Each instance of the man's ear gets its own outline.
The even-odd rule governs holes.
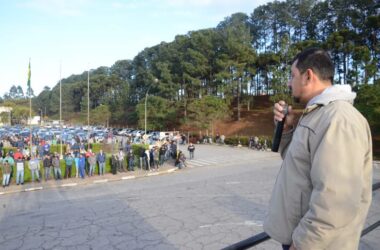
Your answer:
[[[313,73],[312,69],[307,69],[305,73],[304,74],[304,83],[303,81],[302,85],[306,85],[310,83],[310,82],[315,76],[314,71]]]
[[[307,80],[310,81],[314,76],[314,71],[313,73],[312,69],[307,69],[306,74]]]

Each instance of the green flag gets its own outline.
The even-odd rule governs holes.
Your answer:
[[[31,86],[31,68],[30,61],[29,59],[28,74],[28,79],[27,83],[28,91],[30,94]]]

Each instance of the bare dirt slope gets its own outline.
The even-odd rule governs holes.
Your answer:
[[[274,129],[273,118],[273,114],[272,109],[266,108],[268,109],[261,109],[246,111],[241,111],[241,118],[239,122],[237,119],[232,119],[225,121],[216,122],[214,131],[227,136],[234,136],[238,135],[243,136],[272,136]]]

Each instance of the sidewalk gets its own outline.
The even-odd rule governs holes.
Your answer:
[[[86,176],[86,179],[77,178],[73,177],[69,179],[58,180],[54,180],[53,178],[46,182],[43,179],[41,182],[29,183],[29,182],[22,185],[17,185],[14,183],[7,187],[3,188],[0,187],[0,195],[12,194],[16,193],[36,191],[43,190],[61,188],[68,188],[83,185],[103,183],[109,182],[126,180],[160,175],[172,173],[178,170],[178,168],[173,166],[174,164],[171,160],[170,162],[165,163],[163,167],[160,167],[159,171],[150,171],[140,170],[138,167],[135,171],[118,173],[114,175],[110,173],[107,173],[103,176],[96,175],[91,177]],[[374,183],[380,181],[380,161],[374,161],[373,177]]]
[[[0,195],[14,194],[15,193],[36,191],[43,190],[61,188],[68,188],[83,185],[103,183],[109,182],[126,180],[138,178],[168,174],[179,169],[175,167],[170,162],[164,164],[164,166],[160,167],[158,171],[149,171],[141,170],[137,167],[135,171],[123,172],[115,174],[107,173],[103,176],[96,175],[91,177],[86,176],[86,179],[77,178],[73,177],[68,179],[56,180],[53,178],[47,181],[41,180],[41,182],[35,182],[33,183],[29,182],[22,185],[16,185],[15,183],[11,183],[10,186],[3,188],[0,187]]]

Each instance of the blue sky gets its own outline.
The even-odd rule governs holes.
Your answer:
[[[264,4],[269,0],[143,0],[18,0],[0,0],[0,96],[9,91],[11,85],[21,85],[26,91],[28,61],[31,57],[31,83],[36,95],[40,93],[44,86],[53,87],[60,80],[60,71],[62,78],[81,73],[89,68],[93,69],[102,66],[111,66],[115,61],[125,59],[132,59],[145,48],[153,46],[163,41],[168,42],[173,41],[176,35],[185,34],[190,31],[214,27],[226,17],[237,12],[243,12],[250,15],[257,6]]]

